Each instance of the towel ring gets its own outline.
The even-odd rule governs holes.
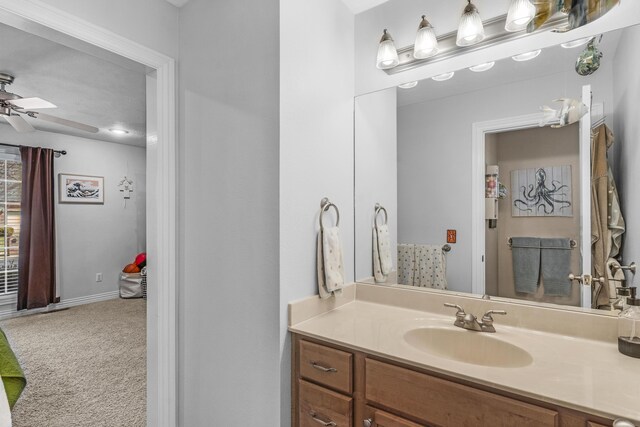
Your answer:
[[[321,210],[319,220],[320,225],[321,229],[324,228],[323,223],[323,215],[332,207],[335,209],[337,217],[336,223],[336,227],[338,227],[340,222],[340,214],[338,209],[336,205],[329,201],[329,199],[325,197],[321,201]]]
[[[384,212],[385,218],[385,222],[381,225],[386,225],[388,222],[388,215],[387,211],[383,206],[378,203],[376,203],[375,208],[374,220],[374,224],[377,229],[378,225],[378,218],[380,211]]]

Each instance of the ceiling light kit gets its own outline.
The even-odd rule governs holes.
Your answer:
[[[418,81],[411,81],[413,82],[409,82],[398,85],[399,88],[404,89],[410,89],[415,87],[418,85]]]
[[[454,76],[455,72],[450,72],[442,74],[432,77],[432,80],[440,82],[446,81],[450,79]]]
[[[125,135],[129,134],[129,131],[123,129],[117,128],[110,128],[109,131],[115,134],[120,135]]]
[[[512,56],[512,59],[517,62],[522,62],[531,60],[537,57],[541,54],[542,50],[538,49],[533,51],[523,53],[518,55]]]
[[[81,123],[53,116],[33,110],[57,108],[56,105],[37,97],[23,98],[17,94],[11,93],[6,91],[5,86],[13,83],[14,76],[0,72],[0,116],[6,121],[18,132],[22,133],[35,131],[35,129],[29,122],[24,119],[22,115],[74,128],[93,133],[98,133],[98,128]]]
[[[611,0],[601,12],[593,15],[590,21],[578,23],[572,17],[575,11],[557,7],[550,13],[542,13],[547,2],[540,2],[529,0],[511,0],[506,14],[483,22],[477,6],[470,0],[467,3],[460,18],[457,30],[443,35],[437,36],[433,27],[424,14],[420,22],[414,44],[397,50],[389,31],[385,29],[379,43],[376,66],[388,74],[394,74],[485,48],[547,30],[560,33],[565,33],[601,17],[617,4],[620,0]],[[540,50],[513,56],[514,61],[526,61],[539,56]],[[561,44],[564,48],[576,47],[588,43],[591,38]]]
[[[491,61],[493,62],[489,62],[481,64],[476,65],[469,68],[470,71],[475,72],[482,72],[490,70],[495,65],[495,61]]]

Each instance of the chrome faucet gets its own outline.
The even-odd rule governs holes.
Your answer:
[[[482,317],[480,323],[474,314],[466,313],[460,305],[448,303],[444,303],[445,307],[457,308],[455,323],[454,321],[454,326],[473,331],[495,333],[496,331],[493,325],[494,320],[492,316],[493,314],[506,315],[508,312],[501,310],[488,310]]]

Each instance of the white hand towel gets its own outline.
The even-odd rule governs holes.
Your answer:
[[[341,295],[344,284],[344,269],[343,254],[339,231],[338,227],[322,228],[318,234],[317,254],[318,284],[320,297],[324,299],[328,298],[332,295]]]
[[[442,247],[437,245],[415,245],[415,267],[414,286],[434,288],[435,289],[447,289],[446,272],[446,259],[442,251]]]
[[[397,248],[398,281],[399,284],[408,285],[410,286],[414,284],[415,260],[415,245],[411,244],[399,244]]]
[[[373,262],[374,278],[377,283],[385,283],[393,267],[391,256],[391,249],[389,233],[387,225],[378,226],[373,228],[373,240],[372,244],[373,248],[372,254]]]

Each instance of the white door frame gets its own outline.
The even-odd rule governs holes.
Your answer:
[[[537,127],[544,115],[543,113],[532,114],[474,123],[472,127],[472,254],[472,294],[485,295],[485,163],[485,135],[491,133],[499,133]]]
[[[472,293],[484,295],[485,291],[485,221],[484,217],[485,203],[485,135],[489,133],[498,133],[525,129],[537,127],[544,116],[543,113],[532,114],[476,123],[472,125],[472,217]],[[580,203],[581,207],[580,230],[588,230],[590,226],[590,186],[581,184],[590,181],[590,169],[581,166],[590,163],[590,112],[580,120]],[[590,245],[590,238],[581,235],[582,274],[591,274]],[[591,308],[591,287],[581,286],[581,306]],[[583,86],[583,101],[591,96],[591,86]]]
[[[158,427],[176,427],[176,228],[176,97],[176,75],[174,59],[37,0],[22,1],[0,0],[0,10],[44,26],[145,65],[157,71],[157,138],[148,138],[147,149],[154,150],[153,162],[147,165],[147,182],[156,183],[153,188],[148,187],[148,199],[154,206],[147,206],[147,213],[153,215],[154,229],[148,229],[148,233],[154,233],[157,243],[147,248],[150,254],[149,269],[150,280],[157,295],[157,312],[155,316],[148,311],[147,321],[148,331],[156,331],[155,336],[147,336],[147,343],[157,343],[157,368],[147,370],[148,377],[154,378],[158,389],[147,391],[148,406],[156,409],[154,417]]]

